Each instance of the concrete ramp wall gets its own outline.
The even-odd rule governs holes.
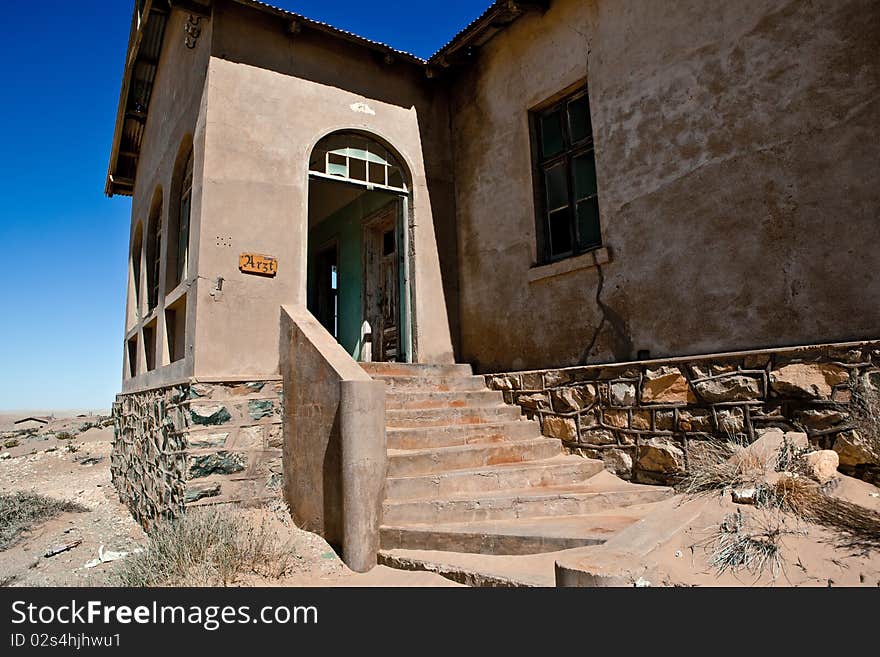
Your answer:
[[[284,493],[298,527],[320,534],[340,551],[344,562],[352,569],[363,573],[376,564],[387,461],[385,431],[384,384],[371,379],[304,306],[282,306],[281,317],[280,366],[283,379],[284,406],[283,425],[283,455]]]

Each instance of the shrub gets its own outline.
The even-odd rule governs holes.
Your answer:
[[[20,539],[22,533],[37,523],[42,522],[64,512],[87,512],[88,508],[73,502],[53,499],[45,496],[27,492],[18,492],[10,494],[4,493],[0,495],[0,551],[7,549]]]
[[[237,583],[244,576],[251,574],[272,578],[280,577],[290,569],[294,552],[282,543],[265,518],[256,526],[239,508],[224,506],[191,509],[178,518],[159,524],[152,532],[144,552],[126,558],[116,576],[121,586],[228,586]]]

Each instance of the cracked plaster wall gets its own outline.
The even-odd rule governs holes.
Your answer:
[[[633,359],[641,349],[655,357],[873,338],[880,321],[878,254],[873,244],[880,198],[875,172],[878,159],[880,6],[865,0],[794,2],[778,0],[652,2],[647,0],[555,0],[546,15],[528,14],[487,44],[451,88],[458,219],[462,358],[486,372]],[[603,241],[612,255],[609,263],[536,280],[528,274],[536,262],[534,205],[528,110],[585,79],[588,83],[595,142]]]

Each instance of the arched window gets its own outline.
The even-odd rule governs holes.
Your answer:
[[[166,288],[169,292],[187,278],[189,237],[190,231],[193,174],[193,153],[190,147],[183,166],[177,179],[180,182],[176,185],[177,197],[176,206],[169,214],[168,246],[169,250],[169,265],[167,275],[168,279]]]
[[[141,286],[141,271],[143,240],[143,228],[141,222],[137,222],[132,242],[131,251],[131,267],[133,279],[135,316],[140,312]]]
[[[147,312],[151,311],[158,305],[159,295],[159,285],[161,266],[162,236],[162,192],[159,188],[155,194],[149,221],[146,254],[148,307]]]
[[[309,173],[315,176],[364,184],[372,188],[403,192],[407,191],[406,183],[401,165],[389,151],[376,142],[358,133],[346,132],[332,134],[321,140],[313,150],[309,165]]]

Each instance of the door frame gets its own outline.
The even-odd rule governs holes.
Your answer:
[[[401,314],[400,341],[404,357],[401,362],[408,363],[417,362],[416,319],[413,312],[415,291],[415,287],[412,282],[414,255],[411,250],[411,238],[410,231],[412,226],[411,207],[411,192],[390,191],[379,186],[352,179],[324,175],[309,171],[307,181],[318,180],[329,181],[344,185],[353,185],[369,191],[380,191],[396,199],[398,203],[397,227],[399,243],[401,247],[401,260],[402,283],[400,293],[400,310]],[[308,260],[308,237],[306,237],[305,256]],[[368,220],[373,213],[363,219]],[[308,199],[305,211],[308,212]],[[308,263],[305,270],[308,271]]]
[[[366,257],[368,235],[380,220],[385,220],[389,205],[395,205],[394,229],[398,264],[397,276],[398,280],[398,362],[410,363],[414,362],[413,357],[411,309],[410,297],[411,299],[409,244],[406,217],[408,217],[408,195],[394,194],[392,199],[380,208],[364,217],[362,221],[362,283],[364,291],[369,277]],[[367,316],[366,295],[362,293],[362,315],[365,321]]]

